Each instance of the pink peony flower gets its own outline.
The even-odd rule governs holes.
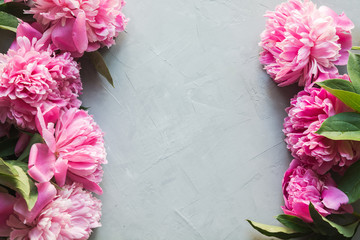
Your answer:
[[[77,98],[81,93],[82,87],[80,79],[79,68],[78,64],[72,59],[69,53],[65,53],[57,56],[50,50],[41,50],[42,45],[37,42],[35,37],[31,41],[26,37],[17,37],[17,43],[16,50],[10,49],[6,55],[0,55],[0,122],[4,123],[6,122],[17,125],[19,127],[26,130],[35,130],[35,116],[37,112],[37,106],[55,104],[63,109],[71,107],[79,107],[81,103]]]
[[[260,56],[260,62],[264,65],[267,72],[279,86],[285,86],[298,82],[298,85],[308,87],[314,79],[323,80],[332,78],[339,72],[334,64],[341,65],[346,65],[349,51],[352,45],[351,29],[355,26],[343,12],[340,16],[327,7],[322,6],[318,9],[311,1],[290,0],[276,7],[276,10],[268,12],[265,15],[268,19],[266,23],[266,28],[261,35],[261,42],[258,44],[264,49]]]
[[[31,212],[28,211],[25,201],[22,198],[17,200],[14,207],[14,214],[12,214],[6,224],[11,227],[10,239],[37,239],[41,240],[56,239],[88,239],[92,231],[92,228],[100,227],[101,209],[101,201],[95,198],[88,192],[83,190],[80,184],[66,185],[56,193],[54,186],[49,183],[38,184],[39,197],[35,206]]]
[[[344,213],[346,212],[351,213],[353,210],[351,205],[347,204],[349,200],[345,193],[338,189],[330,174],[320,176],[310,169],[305,168],[298,160],[294,159],[291,163],[289,168],[285,173],[282,185],[285,204],[282,208],[285,214],[293,215],[301,218],[307,222],[312,222],[312,221],[309,211],[309,205],[311,201],[315,208],[322,216],[326,216],[332,213]]]
[[[28,12],[34,14],[34,18],[40,23],[49,28],[46,34],[49,34],[54,45],[61,50],[72,52],[80,56],[86,51],[95,51],[101,46],[105,46],[109,47],[114,44],[114,39],[120,31],[124,31],[127,21],[121,10],[125,4],[125,0],[89,0],[85,1],[73,0],[58,1],[54,0],[34,0],[35,6]]]
[[[324,120],[333,115],[346,111],[352,111],[343,104],[343,103],[330,93],[323,89],[315,88],[308,88],[310,89],[299,92],[295,97],[291,99],[291,106],[286,109],[288,116],[284,121],[284,127],[283,131],[286,136],[285,141],[293,156],[320,174],[324,174],[332,168],[338,171],[358,160],[360,156],[360,143],[355,141],[338,141],[329,139],[315,133],[320,127]]]
[[[9,236],[11,229],[7,226],[6,222],[10,216],[13,212],[13,206],[15,202],[15,197],[11,196],[11,195],[6,193],[0,192],[0,237],[5,237]]]
[[[99,185],[102,179],[103,172],[101,164],[107,163],[105,158],[106,156],[102,131],[87,112],[73,108],[66,111],[59,111],[58,106],[52,106],[51,108],[44,110],[39,109],[36,120],[37,129],[43,137],[46,143],[42,143],[34,144],[31,149],[29,159],[29,175],[38,182],[47,182],[54,176],[57,183],[62,187],[65,183],[66,179],[76,182],[82,183],[85,188],[98,194],[102,194],[102,190]]]

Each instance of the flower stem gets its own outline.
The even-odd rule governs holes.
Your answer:
[[[354,46],[350,49],[355,50],[360,50],[360,46]]]

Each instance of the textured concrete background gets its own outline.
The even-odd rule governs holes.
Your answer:
[[[106,140],[109,164],[105,166],[105,175],[102,185],[105,193],[101,196],[103,203],[102,228],[95,230],[91,240],[261,240],[265,239],[248,225],[246,218],[269,224],[276,224],[274,216],[280,214],[282,205],[281,180],[291,158],[283,141],[282,123],[289,100],[299,89],[295,87],[279,88],[271,81],[258,62],[259,36],[265,25],[265,20],[262,16],[267,9],[272,10],[281,0],[129,0],[124,12],[131,20],[125,33],[121,34],[117,40],[117,45],[103,52],[114,78],[115,84],[114,89],[88,65],[83,65],[84,94],[82,98],[84,105],[90,107],[90,112],[106,134]],[[315,2],[319,5],[327,5],[339,13],[343,11],[353,20],[357,27],[354,31],[354,44],[360,45],[359,0],[324,0]],[[0,31],[1,43],[6,32]]]
[[[246,218],[270,224],[276,224],[274,216],[282,213],[280,207],[283,203],[281,192],[282,177],[291,159],[283,141],[282,126],[289,100],[299,89],[295,87],[279,88],[271,81],[258,62],[259,36],[265,25],[265,20],[262,16],[267,9],[272,10],[281,0],[129,0],[125,10],[126,15],[131,18],[126,33],[120,35],[115,46],[103,53],[115,79],[115,89],[108,84],[92,70],[84,68],[83,75],[85,91],[82,99],[106,134],[106,140],[109,164],[105,168],[104,184],[102,227],[94,232],[92,239],[129,240],[220,240],[265,239],[248,225]],[[354,43],[360,44],[359,0],[314,1],[319,5],[327,5],[339,13],[343,11],[353,20],[357,27],[354,31]]]

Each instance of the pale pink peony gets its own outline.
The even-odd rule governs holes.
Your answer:
[[[46,35],[50,35],[54,45],[61,50],[68,51],[80,56],[86,51],[92,51],[97,50],[100,46],[105,46],[109,47],[115,43],[114,38],[122,31],[124,31],[127,21],[121,10],[125,4],[125,0],[67,0],[63,1],[51,0],[34,0],[35,6],[28,12],[34,14],[34,18],[40,23],[47,27]]]
[[[282,208],[285,214],[293,215],[301,218],[307,222],[312,222],[312,221],[309,211],[309,205],[311,201],[315,208],[323,217],[333,213],[343,213],[347,212],[351,213],[353,211],[352,206],[348,204],[349,200],[345,193],[338,189],[334,181],[329,173],[323,176],[319,175],[312,170],[304,167],[298,160],[294,159],[291,163],[289,168],[285,173],[282,185],[283,193],[285,204]]]
[[[264,65],[267,72],[279,86],[285,86],[298,82],[298,85],[308,87],[315,79],[322,80],[332,78],[339,72],[334,64],[341,65],[346,65],[349,54],[348,52],[352,45],[351,29],[355,26],[344,13],[338,15],[330,9],[324,6],[318,8],[310,1],[290,0],[276,7],[275,11],[269,11],[265,15],[268,19],[266,23],[266,28],[261,35],[261,42],[258,44],[264,49],[260,56],[260,62]]]
[[[100,222],[101,214],[101,201],[93,197],[90,192],[84,191],[80,184],[66,185],[56,193],[55,188],[49,183],[38,184],[39,197],[37,203],[30,213],[27,209],[27,205],[23,199],[18,199],[14,207],[14,214],[12,214],[6,224],[11,227],[10,240],[22,239],[24,240],[33,239],[43,240],[56,239],[73,239],[79,240],[88,239],[93,229],[101,226]]]
[[[10,49],[6,55],[0,55],[0,122],[4,123],[7,122],[26,130],[35,130],[35,116],[37,112],[37,107],[44,105],[48,105],[55,104],[63,109],[74,107],[79,107],[81,103],[77,98],[81,94],[82,86],[80,79],[79,68],[78,64],[73,60],[69,53],[65,53],[57,56],[50,50],[41,50],[42,44],[39,44],[35,37],[31,41],[26,37],[17,37],[16,50]]]
[[[29,175],[39,182],[47,182],[54,176],[56,181],[62,187],[65,183],[66,179],[76,182],[82,183],[85,188],[98,194],[102,194],[102,190],[99,185],[102,179],[103,172],[101,164],[107,164],[102,131],[89,114],[85,111],[72,108],[66,111],[59,111],[58,106],[53,106],[45,110],[39,109],[36,120],[37,129],[44,139],[45,143],[38,143],[33,145],[30,152],[29,161]]]
[[[286,109],[288,116],[284,121],[284,127],[283,131],[286,136],[285,141],[293,156],[301,161],[320,174],[324,174],[332,168],[335,170],[341,170],[358,160],[360,156],[360,142],[352,141],[338,141],[329,139],[315,133],[320,127],[324,120],[333,115],[346,111],[352,111],[343,104],[343,103],[330,93],[323,89],[315,88],[308,88],[310,89],[299,92],[295,97],[291,99],[291,106]]]

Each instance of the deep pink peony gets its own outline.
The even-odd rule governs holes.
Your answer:
[[[101,164],[106,164],[106,154],[104,146],[103,134],[101,130],[90,115],[85,111],[72,108],[66,111],[59,111],[58,106],[53,106],[45,110],[39,109],[36,120],[37,129],[44,139],[45,143],[38,143],[33,145],[30,152],[29,161],[29,175],[38,182],[47,182],[54,176],[57,183],[62,187],[65,183],[66,179],[76,182],[82,183],[85,188],[98,194],[102,194],[102,190],[99,185],[102,179],[103,172]]]
[[[83,190],[80,184],[65,185],[62,189],[56,192],[54,186],[49,183],[38,184],[39,197],[35,206],[30,213],[27,209],[27,205],[23,199],[18,199],[15,204],[14,209],[14,214],[12,214],[6,224],[11,227],[10,240],[20,239],[37,239],[41,240],[58,239],[88,239],[93,228],[100,227],[101,209],[101,201],[95,198],[88,192]]]
[[[298,85],[308,87],[315,79],[322,80],[333,78],[338,71],[335,65],[346,65],[349,54],[347,51],[352,47],[352,39],[350,31],[354,26],[350,19],[344,14],[338,15],[329,8],[322,6],[318,9],[311,1],[290,0],[276,7],[275,11],[269,11],[265,15],[268,19],[266,23],[266,28],[261,35],[261,42],[258,44],[264,49],[260,56],[260,62],[264,65],[267,72],[279,86],[284,86],[298,82]]]
[[[316,209],[322,216],[326,216],[332,213],[343,213],[347,212],[351,213],[353,211],[352,206],[348,204],[349,200],[345,193],[338,189],[330,174],[327,174],[323,176],[316,174],[313,170],[305,168],[298,160],[294,159],[291,163],[289,168],[285,173],[282,185],[285,204],[282,208],[285,214],[293,215],[299,217],[308,222],[312,222],[309,211],[309,204],[312,203]]]
[[[30,40],[26,37],[17,37],[16,50],[10,49],[6,55],[0,55],[0,122],[4,123],[7,122],[26,130],[35,130],[35,116],[37,112],[37,107],[44,105],[48,105],[55,104],[61,108],[79,107],[81,103],[77,98],[81,93],[82,87],[80,79],[79,68],[78,64],[73,60],[69,53],[65,53],[57,56],[50,50],[41,50],[42,45],[37,42],[36,38]]]
[[[360,142],[352,141],[338,141],[329,139],[315,133],[320,127],[323,121],[329,117],[342,112],[351,110],[344,105],[341,101],[324,89],[314,88],[310,88],[307,90],[301,91],[290,101],[291,105],[287,110],[288,116],[284,121],[284,127],[283,131],[286,136],[285,141],[293,156],[301,161],[320,174],[324,174],[332,168],[337,171],[342,170],[360,158]]]
[[[34,18],[40,23],[47,27],[46,35],[50,35],[54,45],[61,50],[71,52],[79,56],[86,51],[92,51],[96,50],[101,46],[105,46],[109,47],[115,43],[114,39],[120,31],[124,31],[127,21],[121,10],[125,4],[125,0],[67,0],[63,1],[51,0],[34,0],[35,6],[28,12],[34,14]]]

